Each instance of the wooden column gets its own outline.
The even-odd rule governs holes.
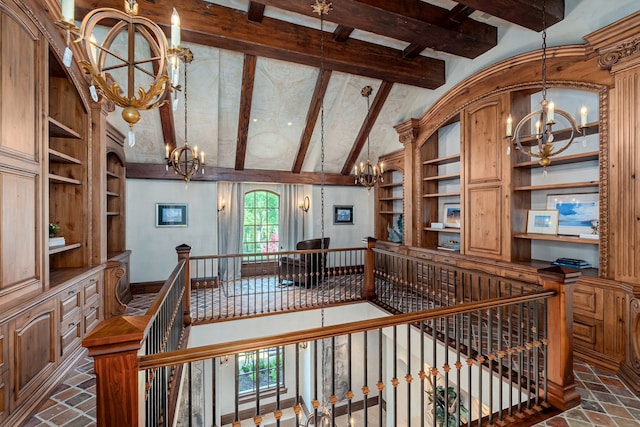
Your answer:
[[[186,244],[182,244],[175,248],[178,255],[178,261],[186,260],[185,265],[183,270],[184,274],[184,287],[185,291],[184,296],[184,327],[191,325],[192,321],[190,308],[191,294],[190,260],[190,255],[191,247]]]
[[[548,329],[547,333],[548,345],[547,352],[548,374],[548,401],[555,407],[564,411],[580,404],[580,396],[575,388],[575,381],[573,373],[573,296],[574,286],[581,274],[579,271],[563,267],[555,266],[537,270],[539,281],[546,290],[554,290],[558,295],[548,300]]]
[[[88,355],[94,358],[94,369],[96,376],[96,402],[97,412],[96,417],[98,426],[124,426],[133,427],[145,425],[143,401],[144,402],[145,387],[144,376],[139,374],[138,365],[138,356],[144,337],[145,328],[150,320],[150,316],[122,316],[108,319],[99,324],[83,341],[83,346],[88,349]]]
[[[374,273],[375,259],[375,255],[373,249],[376,243],[376,239],[370,236],[367,240],[367,249],[365,253],[364,266],[364,274],[363,299],[368,300],[375,298]]]
[[[420,235],[421,226],[420,215],[420,203],[421,175],[419,172],[420,168],[415,163],[419,160],[416,143],[420,126],[419,120],[415,119],[410,119],[394,127],[399,135],[399,140],[404,146],[404,179],[403,183],[404,203],[404,217],[403,244],[410,246],[414,246],[418,245],[417,236]]]

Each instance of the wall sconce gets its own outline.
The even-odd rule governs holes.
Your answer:
[[[220,357],[220,365],[223,366],[228,366],[229,358],[229,356],[227,355]]]
[[[309,342],[307,341],[303,341],[305,342],[301,342],[298,344],[300,349],[304,349],[303,350],[307,348],[309,344]]]
[[[218,212],[220,212],[224,211],[226,207],[226,203],[225,200],[221,200],[217,209]]]
[[[309,210],[310,206],[310,200],[308,196],[305,196],[304,200],[299,202],[299,207],[302,211],[306,213]]]

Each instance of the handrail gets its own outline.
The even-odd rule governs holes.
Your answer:
[[[250,257],[268,256],[273,257],[284,255],[310,254],[317,253],[326,253],[352,251],[362,251],[366,248],[360,247],[352,247],[350,248],[336,248],[296,250],[288,251],[269,252],[261,253],[249,253],[227,254],[206,255],[194,256],[190,256],[191,261],[192,260],[221,259],[225,258]]]
[[[183,259],[178,262],[170,276],[165,282],[150,306],[145,313],[145,316],[150,316],[144,332],[145,339],[148,335],[149,331],[160,312],[160,309],[166,300],[175,283],[183,273],[184,266],[188,262]]]
[[[493,308],[550,298],[556,295],[556,291],[539,291],[516,296],[494,298],[476,302],[464,303],[458,305],[374,319],[359,321],[289,333],[222,343],[146,356],[139,356],[139,366],[141,370],[192,362],[263,348],[293,344],[310,340],[318,340],[343,335],[413,323],[458,314],[463,314],[489,308]]]

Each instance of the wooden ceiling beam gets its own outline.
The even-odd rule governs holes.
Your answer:
[[[252,101],[254,83],[255,79],[256,59],[254,55],[245,54],[243,68],[242,83],[238,122],[238,132],[235,163],[235,170],[244,170],[248,137],[248,132],[250,121]]]
[[[248,20],[252,22],[260,23],[264,17],[265,4],[250,1],[247,16]]]
[[[247,21],[247,13],[197,0],[154,0],[152,4],[147,0],[139,0],[140,15],[148,18],[161,25],[167,34],[169,33],[170,11],[175,6],[181,17],[183,42],[198,44],[246,53],[258,56],[311,66],[319,67],[321,58],[320,51],[321,31],[266,17],[259,23]],[[326,39],[324,51],[324,68],[331,70],[430,89],[439,87],[445,83],[445,61],[421,56],[411,60],[402,58],[401,51],[394,49],[350,38],[344,42],[339,43]],[[76,17],[80,19],[98,4],[94,0],[76,0]],[[123,3],[119,0],[102,0],[99,5],[121,10]]]
[[[307,116],[305,128],[302,134],[297,155],[296,156],[292,169],[292,173],[300,173],[309,147],[310,142],[322,105],[323,100],[329,83],[332,72],[328,70],[324,70],[323,72],[319,73],[310,105]]]
[[[354,29],[355,28],[342,25],[338,25],[334,31],[333,34],[332,40],[336,41],[337,42],[345,42],[349,37],[354,30]]]
[[[542,1],[520,0],[456,0],[457,2],[513,23],[535,31],[542,31]],[[546,22],[547,28],[563,20],[565,11],[565,0],[545,0]]]
[[[169,147],[169,153],[177,147],[176,141],[174,117],[171,99],[171,95],[168,95],[168,102],[166,102],[159,107],[159,111],[162,131],[164,141],[164,145]],[[154,75],[157,73],[158,63],[157,61],[153,61],[152,63]]]
[[[383,81],[378,90],[354,143],[341,172],[342,175],[349,175],[358,157],[366,142],[370,132],[392,88],[393,83],[385,81]]]
[[[205,165],[203,173],[194,174],[191,181],[220,181],[253,182],[285,183],[315,185],[319,185],[323,182],[321,173],[309,172],[294,173],[286,171],[266,170],[246,170],[240,171],[228,168],[209,167]],[[144,163],[126,163],[126,177],[132,179],[151,179],[174,180],[183,180],[182,176],[175,174],[171,168],[167,171],[164,164]],[[334,173],[325,173],[324,180],[324,185],[354,186],[354,181],[351,176]]]
[[[327,21],[355,28],[395,39],[426,46],[436,50],[468,58],[474,58],[486,52],[497,45],[497,28],[487,24],[469,19],[458,25],[449,20],[450,10],[418,0],[391,1],[387,0],[341,0],[333,3],[333,8],[326,17]],[[306,1],[276,0],[260,0],[264,4],[308,16],[317,16]]]

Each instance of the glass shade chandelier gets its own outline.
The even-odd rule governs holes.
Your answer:
[[[165,145],[165,158],[167,162],[166,170],[171,166],[175,173],[182,176],[187,185],[191,178],[199,169],[204,174],[205,153],[199,150],[197,146],[191,147],[188,143],[188,124],[187,120],[188,114],[188,96],[187,91],[188,87],[187,74],[187,66],[193,59],[193,55],[190,49],[184,49],[182,59],[185,63],[184,72],[184,144],[171,150],[168,144]]]
[[[181,48],[180,21],[177,11],[173,10],[171,21],[171,41],[170,46],[160,27],[148,18],[138,16],[138,5],[136,0],[124,0],[124,11],[108,8],[100,8],[92,10],[84,17],[79,28],[75,24],[74,18],[75,10],[75,0],[61,0],[62,19],[56,23],[66,30],[67,45],[63,58],[64,66],[71,66],[73,53],[70,48],[72,34],[82,49],[84,58],[79,61],[79,66],[91,76],[90,94],[96,103],[102,98],[110,103],[123,108],[122,117],[129,125],[129,145],[133,146],[136,142],[133,127],[140,119],[140,110],[150,110],[158,107],[166,101],[167,95],[177,83],[179,59],[184,52]],[[97,39],[95,30],[97,26],[106,28],[106,34],[100,43]],[[121,82],[116,81],[113,74],[120,74]],[[141,50],[140,40],[145,40],[146,46]],[[126,37],[126,48],[122,43]],[[147,54],[140,53],[148,48]],[[171,66],[171,78],[168,74]],[[142,85],[148,84],[148,90]]]
[[[354,165],[355,183],[360,184],[366,187],[368,192],[377,182],[383,182],[383,174],[384,170],[381,162],[374,164],[373,165],[370,159],[370,139],[368,133],[367,138],[367,158],[366,163],[362,162],[361,163],[359,168],[358,165]],[[370,110],[369,98],[372,93],[372,86],[364,86],[361,91],[361,95],[367,99],[367,114]]]
[[[524,116],[513,129],[513,117],[509,115],[506,122],[505,138],[509,140],[506,154],[510,154],[511,143],[515,144],[516,149],[531,157],[538,158],[540,165],[545,168],[551,164],[551,157],[556,156],[567,150],[577,136],[584,133],[584,129],[587,123],[587,116],[588,112],[586,106],[582,106],[580,110],[580,126],[570,113],[556,108],[554,102],[547,100],[547,75],[546,62],[547,58],[546,45],[546,13],[545,4],[543,1],[542,10],[543,29],[542,34],[542,95],[541,108]],[[554,131],[553,126],[555,125],[557,115],[563,118],[569,123],[569,128]],[[556,141],[556,135],[562,131],[564,135],[561,141]],[[535,125],[535,133],[531,133]],[[568,138],[563,138],[568,133]]]

